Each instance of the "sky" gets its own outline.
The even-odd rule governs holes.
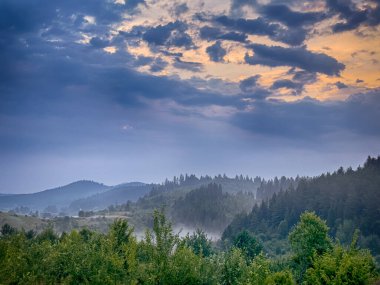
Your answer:
[[[361,165],[368,155],[377,156],[380,152],[380,1],[338,0],[230,0],[183,0],[91,0],[0,0],[0,193],[26,193],[39,191],[86,178],[110,185],[131,181],[160,182],[182,173],[193,173],[198,175],[239,174],[269,178],[276,176],[313,176],[342,167]]]

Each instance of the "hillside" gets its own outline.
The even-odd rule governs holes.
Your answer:
[[[379,209],[380,201],[380,157],[374,158],[369,157],[363,166],[355,170],[349,168],[345,170],[341,168],[331,174],[327,173],[311,179],[302,179],[296,189],[277,193],[269,200],[255,206],[249,214],[243,214],[236,217],[223,233],[223,239],[229,240],[242,230],[246,229],[259,236],[264,240],[278,240],[285,239],[289,232],[296,223],[301,213],[307,210],[313,211],[326,221],[330,229],[330,234],[346,244],[350,242],[355,228],[359,229],[361,233],[360,243],[365,247],[369,247],[375,254],[380,254],[380,213]]]
[[[174,223],[185,225],[192,228],[199,228],[210,231],[219,231],[225,228],[232,220],[236,214],[250,210],[255,202],[254,195],[252,194],[242,194],[244,193],[231,194],[223,191],[220,184],[211,183],[207,186],[200,187],[189,192],[183,197],[176,200],[171,210],[171,216]]]
[[[225,175],[219,175],[214,177],[206,176],[197,177],[194,175],[179,175],[179,178],[174,177],[172,181],[166,180],[163,184],[157,185],[151,185],[153,189],[134,203],[129,202],[124,204],[113,205],[108,208],[108,212],[127,212],[130,216],[131,222],[137,230],[142,230],[146,226],[150,227],[153,222],[151,218],[154,210],[164,208],[167,215],[173,222],[175,226],[193,229],[198,227],[208,232],[221,233],[226,226],[230,223],[235,215],[243,211],[249,211],[255,202],[255,194],[257,189],[264,180],[258,177],[254,178],[244,177],[241,175],[234,178],[230,178]],[[198,215],[198,219],[194,214],[200,211],[202,211],[203,218]],[[215,200],[220,200],[222,204],[215,204]],[[203,204],[200,208],[200,200]],[[218,190],[214,191],[215,186]]]
[[[69,207],[70,211],[78,212],[80,210],[100,210],[106,208],[111,205],[116,204],[121,204],[130,201],[134,202],[146,194],[152,189],[152,185],[141,183],[132,182],[134,183],[127,183],[115,186],[106,191],[84,198],[76,200],[71,203]]]
[[[1,196],[0,203],[0,210],[9,210],[18,207],[27,207],[31,210],[43,210],[47,207],[52,206],[58,210],[60,208],[66,207],[75,200],[87,197],[99,193],[103,192],[109,189],[109,186],[91,181],[82,180],[80,181],[74,182],[64,186],[30,194],[13,194]]]

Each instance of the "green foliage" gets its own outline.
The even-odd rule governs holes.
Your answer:
[[[15,234],[17,233],[17,229],[6,223],[1,227],[1,235],[7,237],[5,236],[10,236]]]
[[[203,256],[207,257],[211,255],[212,251],[211,241],[207,238],[207,236],[202,230],[198,229],[191,235],[187,234],[183,240],[182,241],[182,245],[190,248],[197,255]]]
[[[377,277],[374,260],[368,250],[359,250],[355,248],[345,249],[341,245],[336,245],[333,250],[322,255],[316,258],[311,268],[308,269],[305,276],[305,284],[322,285],[322,284],[331,285],[350,284],[354,285],[365,284],[371,284]]]
[[[264,257],[262,253],[255,257],[255,258],[252,262],[249,269],[249,278],[250,284],[264,284],[267,278],[270,276],[271,272],[270,267],[270,263],[268,259]]]
[[[325,222],[318,217],[315,213],[311,212],[306,212],[301,215],[299,223],[295,227],[289,235],[290,243],[293,251],[297,257],[302,257],[308,260],[312,258],[313,254],[319,255],[327,251],[331,248],[332,243],[328,235],[328,228]]]
[[[222,284],[228,285],[239,284],[244,284],[248,277],[248,267],[246,263],[244,255],[239,248],[233,248],[226,254],[221,277]]]
[[[369,157],[363,166],[355,170],[342,168],[333,173],[322,174],[318,177],[298,179],[293,188],[282,188],[283,191],[277,191],[282,181],[264,184],[258,190],[257,197],[263,197],[263,203],[255,206],[249,214],[238,215],[226,229],[223,234],[223,240],[229,240],[238,233],[246,229],[262,239],[264,249],[272,255],[278,254],[277,249],[265,241],[284,239],[291,229],[292,225],[296,224],[301,214],[306,211],[315,211],[321,218],[325,220],[330,229],[329,234],[334,237],[336,236],[344,245],[348,245],[354,229],[358,228],[362,236],[360,240],[361,246],[369,247],[373,254],[380,255],[380,212],[377,207],[380,203],[380,157],[374,158]]]
[[[296,264],[297,274],[298,279],[302,280],[304,272],[305,272],[312,262],[313,256],[322,254],[331,249],[332,243],[328,235],[328,228],[325,222],[320,219],[315,213],[310,212],[306,212],[301,215],[299,224],[297,224],[289,235],[289,239],[294,256],[294,260]]]
[[[254,236],[250,234],[247,230],[245,230],[241,232],[234,238],[233,243],[233,245],[241,250],[246,257],[247,261],[250,261],[262,251],[262,247],[261,245]]]
[[[15,232],[0,237],[0,284],[112,284],[191,285],[195,284],[216,285],[222,284],[237,285],[259,284],[270,285],[278,284],[291,285],[295,284],[292,271],[298,276],[300,264],[293,263],[286,259],[274,260],[267,258],[262,251],[258,253],[256,240],[249,234],[242,232],[235,240],[235,246],[226,252],[212,252],[210,242],[201,230],[181,240],[173,231],[170,223],[166,218],[162,211],[155,211],[153,219],[153,230],[147,230],[144,240],[137,241],[130,226],[126,220],[118,219],[111,225],[107,234],[102,234],[88,229],[62,234],[59,238],[50,227],[38,235],[29,234],[24,231]],[[348,250],[338,244],[329,250],[329,239],[319,233],[327,233],[327,226],[314,213],[305,213],[293,231],[290,238],[298,260],[309,260],[303,284],[369,284],[378,277],[370,251],[357,249],[358,234],[356,234]],[[247,253],[253,249],[252,258],[247,259]]]
[[[265,284],[268,285],[295,285],[295,282],[291,272],[287,270],[284,271],[276,272],[272,274],[265,280]]]

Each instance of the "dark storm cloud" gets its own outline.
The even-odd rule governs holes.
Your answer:
[[[119,35],[123,37],[128,39],[129,38],[138,38],[142,37],[145,32],[147,31],[148,27],[142,26],[133,26],[129,32],[123,31],[119,31]]]
[[[292,90],[294,95],[298,95],[302,93],[304,85],[303,83],[297,82],[287,79],[280,79],[282,80],[277,80],[273,82],[272,86],[270,88],[273,90],[281,89],[282,88]]]
[[[267,19],[276,21],[280,22],[289,27],[297,27],[307,25],[311,25],[317,23],[325,18],[325,14],[318,12],[302,12],[292,11],[287,5],[281,4],[271,4],[262,6],[258,9],[261,15]]]
[[[269,46],[258,44],[253,44],[248,46],[253,50],[254,54],[252,57],[246,54],[245,59],[246,63],[254,65],[263,65],[272,67],[281,66],[297,67],[309,72],[317,72],[329,75],[339,75],[341,71],[345,68],[344,64],[340,63],[334,58],[322,53],[314,53],[307,50],[303,47],[291,48],[286,48],[278,46]]]
[[[214,19],[215,22],[221,25],[234,31],[238,31],[244,33],[253,35],[266,36],[275,41],[279,41],[291,45],[298,45],[302,44],[306,37],[307,32],[301,27],[289,29],[290,28],[285,28],[280,25],[276,23],[271,23],[262,17],[259,17],[255,19],[248,19],[240,18],[236,19],[225,16],[219,16]]]
[[[349,0],[345,1],[333,0],[327,0],[326,3],[331,12],[338,14],[342,22],[337,23],[332,26],[332,30],[335,32],[341,32],[346,31],[353,30],[357,28],[361,25],[375,26],[380,23],[380,5],[379,1],[370,1],[375,5],[374,9],[371,5],[365,5],[365,9],[359,9],[353,1]]]
[[[245,42],[247,39],[247,35],[243,33],[233,32],[225,32],[218,28],[207,26],[205,26],[200,29],[200,36],[201,38],[209,41],[216,40],[226,40],[240,42]]]
[[[165,25],[157,25],[159,26],[149,28],[143,35],[143,39],[149,43],[157,45],[164,45],[169,38],[170,37],[171,37],[173,31],[178,30],[182,31],[183,32],[187,29],[186,25],[182,22],[178,21],[175,22],[171,22]]]
[[[283,79],[277,80],[272,83],[271,89],[274,90],[282,88],[288,89],[293,91],[292,94],[295,95],[301,95],[304,90],[305,85],[311,84],[316,82],[317,80],[317,75],[315,72],[311,72],[302,70],[298,70],[294,67],[287,71],[285,75],[290,75],[293,77],[290,79]]]
[[[262,135],[268,137],[272,136],[292,140],[315,142],[320,141],[324,136],[339,133],[355,133],[361,135],[380,136],[380,113],[377,111],[380,106],[380,90],[375,90],[367,93],[359,94],[349,97],[345,102],[322,102],[306,98],[295,102],[271,101],[260,101],[256,102],[255,107],[250,111],[238,113],[232,120],[233,124],[252,133]]]
[[[302,70],[296,70],[296,68],[292,67],[287,73],[288,75],[292,75],[292,80],[303,84],[311,84],[317,81],[317,75],[315,72],[311,72]]]
[[[206,51],[209,56],[210,60],[216,62],[222,62],[224,61],[224,57],[227,53],[225,49],[222,46],[220,41],[217,41],[212,45],[206,48]]]
[[[274,36],[279,28],[279,26],[275,24],[271,24],[266,22],[263,18],[251,19],[246,19],[242,18],[234,19],[227,16],[220,16],[215,18],[215,22],[220,24],[226,27],[240,31],[246,33],[256,35],[263,35]]]
[[[89,45],[78,44],[72,41],[72,32],[69,28],[70,21],[57,15],[53,22],[52,15],[38,15],[38,9],[29,2],[25,2],[27,9],[19,12],[18,1],[0,2],[3,8],[8,4],[7,11],[16,11],[24,16],[20,19],[15,16],[0,19],[1,23],[0,56],[3,67],[0,72],[0,121],[16,121],[9,131],[4,123],[0,125],[3,145],[17,147],[16,142],[25,142],[25,147],[55,145],[70,144],[70,140],[77,143],[94,140],[104,129],[95,127],[96,125],[119,124],[113,116],[114,105],[136,112],[150,108],[149,102],[156,100],[170,100],[186,106],[205,106],[209,104],[229,106],[242,106],[240,99],[199,90],[183,81],[142,74],[132,70],[137,66],[150,65],[151,71],[158,72],[167,66],[167,62],[159,58],[145,57],[134,57],[122,49],[111,55],[99,49],[109,44],[101,34],[92,38]],[[60,31],[61,42],[48,41],[38,31],[47,26]],[[198,72],[204,67],[201,63],[181,61],[178,57],[173,65],[177,68]],[[107,129],[108,140],[113,139],[114,126]],[[25,41],[21,41],[15,36],[22,33]],[[50,121],[53,116],[55,123],[40,123]],[[46,8],[42,2],[34,2],[42,5],[41,9]],[[53,13],[58,7],[51,6]],[[97,47],[89,50],[89,46]],[[98,15],[92,14],[98,20]],[[120,9],[117,4],[115,9]],[[71,11],[70,16],[76,11]],[[47,5],[53,2],[47,1]]]
[[[272,92],[265,88],[257,87],[253,88],[248,92],[245,92],[244,95],[245,98],[252,99],[256,101],[263,101],[273,94]]]
[[[271,91],[267,89],[261,87],[258,81],[261,77],[261,75],[255,75],[244,79],[240,81],[239,86],[240,90],[244,93],[244,98],[251,99],[258,101],[264,100],[271,95],[273,95]]]
[[[241,81],[240,80],[239,88],[240,88],[242,92],[246,93],[251,92],[258,86],[258,84],[257,82],[260,77],[261,79],[261,75],[256,75],[247,78]]]
[[[93,37],[92,39],[91,37],[90,44],[95,48],[103,48],[109,46],[109,41],[104,39],[102,39],[98,37]]]
[[[172,46],[189,48],[193,47],[193,42],[190,36],[186,33],[187,27],[186,23],[179,21],[171,22],[165,25],[159,25],[155,27],[148,28],[142,37],[147,43],[159,46]]]

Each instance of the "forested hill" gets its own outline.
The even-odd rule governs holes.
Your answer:
[[[74,182],[64,186],[39,192],[28,194],[11,194],[2,196],[0,203],[0,210],[9,210],[18,207],[27,207],[31,209],[37,209],[41,210],[49,206],[60,207],[68,206],[72,201],[103,192],[108,190],[111,187],[92,181],[83,180]]]
[[[230,239],[242,230],[246,229],[267,239],[275,238],[279,239],[284,238],[288,235],[289,231],[296,223],[301,213],[307,210],[315,211],[321,217],[326,220],[330,229],[330,233],[344,243],[349,242],[355,229],[359,229],[362,235],[361,242],[363,246],[368,247],[376,254],[380,254],[380,157],[374,158],[369,157],[363,167],[359,167],[357,170],[340,168],[332,174],[328,173],[311,179],[301,179],[295,190],[284,191],[274,194],[272,198],[254,207],[249,214],[242,214],[236,217],[223,233],[223,239]]]

